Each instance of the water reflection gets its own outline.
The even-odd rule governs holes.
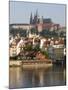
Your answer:
[[[58,66],[54,66],[44,69],[37,69],[31,70],[33,69],[27,70],[22,69],[24,68],[16,67],[10,67],[10,70],[9,71],[10,75],[9,78],[10,76],[9,81],[9,87],[12,88],[17,88],[32,87],[37,87],[42,86],[40,87],[48,86],[61,85],[65,85],[65,71],[63,70],[66,70],[62,67]]]

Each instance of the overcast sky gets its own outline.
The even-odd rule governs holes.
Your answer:
[[[38,13],[40,17],[43,16],[45,18],[51,18],[54,23],[57,23],[63,26],[65,26],[65,21],[66,15],[65,17],[66,13],[65,15],[66,11],[65,13],[66,9],[66,6],[61,4],[53,4],[39,3],[34,3],[19,1],[10,1],[10,13],[9,11],[10,15],[9,17],[10,19],[10,23],[29,23],[31,11],[34,16],[35,13],[37,9],[38,11]]]

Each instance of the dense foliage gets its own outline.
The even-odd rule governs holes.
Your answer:
[[[26,37],[26,32],[27,34],[26,30],[24,30],[20,28],[19,29],[11,28],[9,32],[11,35],[16,36],[19,32],[20,36]]]

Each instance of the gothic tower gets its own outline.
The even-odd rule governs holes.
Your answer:
[[[35,21],[36,25],[38,22],[38,10],[36,10]]]
[[[38,22],[38,10],[36,10],[36,12],[34,16],[33,23],[33,24],[37,24]]]
[[[31,11],[30,22],[30,24],[33,24],[33,20],[32,13]]]

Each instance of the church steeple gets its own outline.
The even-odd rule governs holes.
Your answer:
[[[31,11],[30,20],[30,24],[34,23],[33,22],[32,12]]]
[[[30,20],[30,24],[37,24],[38,22],[38,10],[37,8],[35,15],[34,13],[34,17],[33,18],[32,13],[31,11]]]
[[[38,10],[36,10],[36,12],[34,16],[33,23],[33,24],[37,24],[38,20]]]
[[[38,10],[37,8],[36,13],[37,19],[38,17]]]
[[[36,11],[36,24],[38,21],[38,8]]]

